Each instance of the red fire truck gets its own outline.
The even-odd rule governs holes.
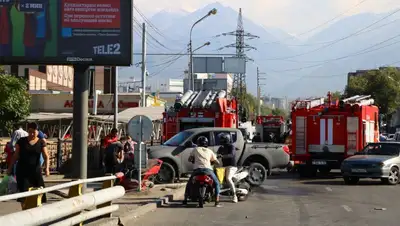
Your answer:
[[[328,173],[332,169],[338,169],[343,160],[361,150],[369,142],[378,142],[379,136],[378,116],[379,112],[378,107],[374,105],[374,101],[370,95],[364,96],[359,95],[342,100],[332,102],[330,93],[328,93],[328,104],[325,103],[324,98],[320,98],[295,102],[292,108],[291,119],[292,117],[292,150],[294,163],[301,176],[315,176],[317,170],[323,173]]]
[[[192,128],[207,127],[216,127],[237,128],[238,124],[237,105],[235,99],[228,100],[226,91],[217,91],[205,90],[197,92],[189,90],[180,99],[176,101],[175,105],[163,113],[163,117],[164,121],[163,126],[163,141],[170,139],[172,137],[181,131]]]
[[[280,138],[286,131],[286,124],[284,118],[281,116],[273,115],[270,115],[266,116],[257,116],[256,121],[256,133],[259,133],[263,142],[273,142],[280,143]],[[273,134],[274,138],[272,141],[270,140],[271,138],[269,137],[271,133]]]

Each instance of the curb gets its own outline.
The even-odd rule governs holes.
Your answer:
[[[119,224],[127,226],[127,222],[128,222],[144,215],[155,210],[159,207],[172,201],[182,199],[184,195],[185,189],[185,187],[180,187],[182,188],[179,188],[171,194],[160,198],[154,202],[153,202],[146,204],[126,213],[119,217]],[[167,187],[164,183],[164,186],[158,186],[160,187],[164,187],[168,188]],[[176,184],[175,188],[178,187],[179,184]]]
[[[163,184],[158,184],[154,185],[153,189],[154,188],[170,188],[175,189],[186,185],[188,183],[186,182],[181,182],[183,183],[179,183]]]

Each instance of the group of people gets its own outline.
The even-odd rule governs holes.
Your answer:
[[[16,176],[17,188],[19,192],[23,192],[27,191],[32,187],[44,187],[44,180],[42,174],[42,168],[46,176],[50,176],[49,161],[49,157],[46,145],[47,143],[45,134],[39,130],[38,124],[32,122],[27,125],[27,131],[23,130],[21,126],[13,132],[12,136],[7,148],[10,148],[10,160],[8,164],[8,175],[12,175]],[[46,202],[46,195],[43,195],[42,202]],[[23,202],[23,198],[17,201]],[[42,167],[44,163],[44,167]]]
[[[105,137],[102,144],[103,155],[102,156],[102,165],[106,174],[112,174],[122,171],[127,164],[132,164],[133,166],[134,160],[134,145],[137,143],[129,136],[125,137],[121,139],[118,138],[118,130],[115,128],[113,128],[110,133],[110,134]]]
[[[236,195],[236,191],[234,183],[232,179],[237,171],[236,158],[236,149],[231,142],[231,138],[230,134],[224,133],[219,134],[219,140],[222,145],[219,148],[216,155],[211,149],[208,148],[209,142],[207,138],[203,136],[198,137],[196,142],[196,146],[191,153],[188,160],[194,164],[194,170],[192,174],[186,187],[184,200],[182,204],[186,205],[188,200],[190,187],[190,183],[196,175],[201,175],[205,174],[210,176],[214,180],[215,194],[215,207],[220,207],[220,184],[218,178],[214,172],[213,168],[213,164],[223,165],[221,166],[225,168],[225,178],[230,187],[232,195],[232,201],[235,203],[239,201]]]

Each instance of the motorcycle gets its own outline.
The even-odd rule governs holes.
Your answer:
[[[213,200],[214,194],[214,185],[213,187],[214,182],[212,178],[209,176],[204,174],[202,175],[198,175],[193,178],[193,181],[192,181],[188,183],[193,183],[191,187],[190,198],[191,201],[195,202],[197,201],[200,208],[203,208],[205,202],[210,202]]]
[[[248,196],[251,191],[252,186],[248,183],[249,171],[247,167],[240,167],[233,177],[232,180],[236,189],[236,197],[237,195],[239,201],[243,201],[247,200]],[[232,193],[229,185],[226,180],[221,185],[220,195],[223,196],[232,196]]]

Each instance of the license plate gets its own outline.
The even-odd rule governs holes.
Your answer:
[[[314,165],[326,165],[327,164],[326,161],[320,160],[313,160],[312,163]]]
[[[368,171],[365,169],[351,169],[352,172],[357,173],[365,173]]]

